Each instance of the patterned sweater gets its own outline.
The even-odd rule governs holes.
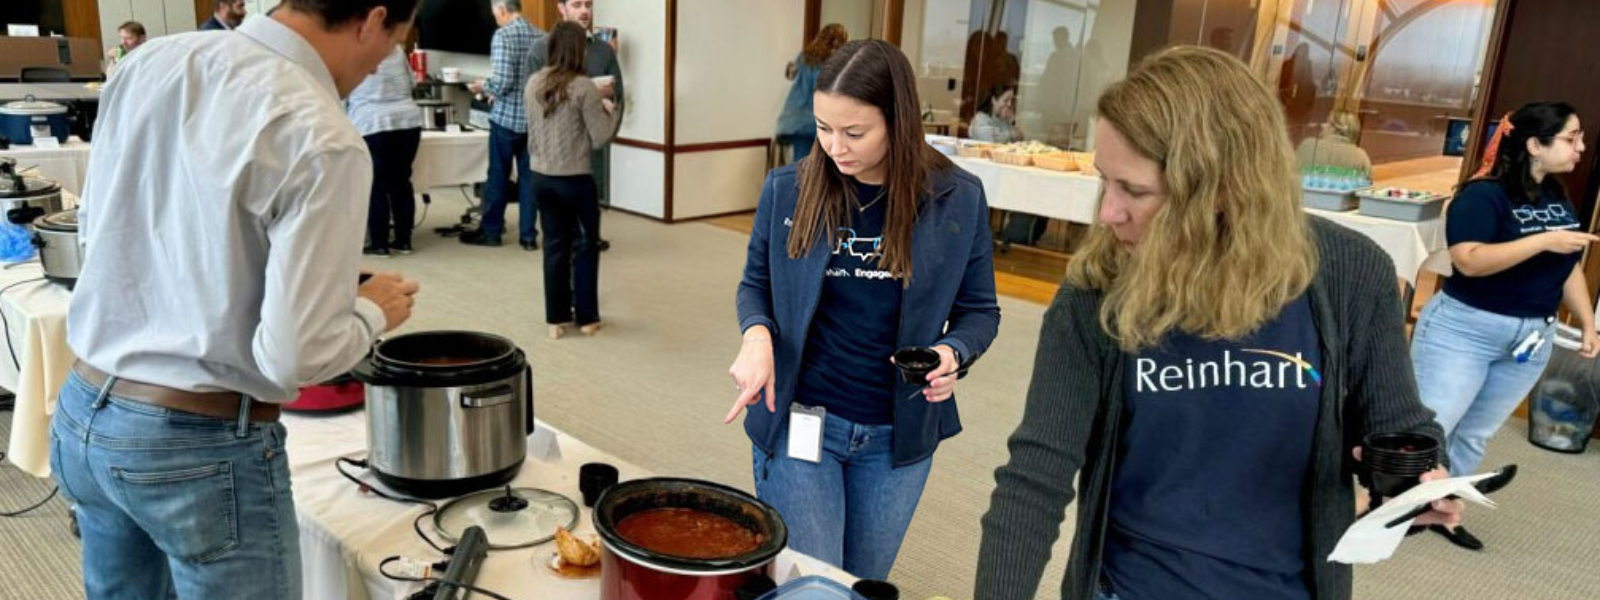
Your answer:
[[[591,174],[591,150],[603,148],[613,138],[621,118],[621,112],[609,113],[603,107],[600,94],[592,80],[584,76],[577,76],[568,84],[567,97],[550,115],[545,116],[545,105],[538,91],[554,68],[544,68],[530,78],[525,91],[529,132],[528,141],[531,170],[546,176],[569,176]]]

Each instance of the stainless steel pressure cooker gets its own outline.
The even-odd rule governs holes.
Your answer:
[[[57,183],[42,178],[23,175],[17,171],[16,160],[0,156],[0,216],[12,223],[27,226],[43,215],[59,212],[63,209],[61,189]]]
[[[368,465],[381,482],[402,493],[427,499],[456,496],[505,484],[515,477],[527,454],[526,437],[533,429],[532,375],[523,352],[503,336],[463,331],[431,331],[407,334],[383,341],[350,373],[366,385],[369,456]]]
[[[65,284],[69,289],[74,286],[82,267],[84,258],[84,245],[79,235],[78,210],[68,210],[43,216],[34,221],[33,245],[38,249],[40,260],[46,279]]]

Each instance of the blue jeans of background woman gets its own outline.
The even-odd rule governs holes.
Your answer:
[[[385,249],[392,245],[403,247],[410,247],[415,218],[415,196],[411,180],[413,167],[420,143],[421,128],[414,128],[382,132],[364,136],[373,164],[373,175],[368,220],[368,248]]]
[[[1477,474],[1489,440],[1534,386],[1550,358],[1552,344],[1547,341],[1524,362],[1516,362],[1512,351],[1534,331],[1541,331],[1548,341],[1554,334],[1554,326],[1542,318],[1520,318],[1478,309],[1440,292],[1424,308],[1414,329],[1411,350],[1417,384],[1423,403],[1434,411],[1447,441],[1451,476]]]
[[[531,178],[532,188],[542,217],[546,244],[544,248],[544,283],[547,324],[558,324],[574,322],[581,326],[601,321],[598,306],[598,244],[599,210],[594,181],[590,175],[566,176],[548,176],[533,172]]]
[[[758,447],[753,447],[753,470],[758,497],[778,510],[789,530],[789,547],[863,578],[886,580],[917,506],[931,468],[932,457],[901,468],[892,467],[892,425],[859,425],[830,414],[825,417],[822,456],[819,464],[787,457],[787,431],[778,437],[772,457]]]
[[[293,600],[301,597],[300,545],[285,448],[285,427],[279,423],[251,423],[246,419],[222,419],[179,412],[110,395],[71,374],[62,388],[51,428],[51,468],[62,493],[74,506],[82,536],[83,575],[88,598],[168,599],[173,591],[181,598],[267,598]]]

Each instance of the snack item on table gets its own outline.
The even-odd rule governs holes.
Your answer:
[[[601,558],[597,542],[583,540],[572,534],[563,527],[558,527],[555,534],[559,555],[566,564],[576,566],[591,566],[597,564]]]
[[[1032,156],[1033,166],[1049,170],[1067,172],[1076,171],[1080,168],[1072,154],[1067,152],[1055,152],[1057,153],[1038,154]]]
[[[1030,155],[1048,154],[1061,152],[1061,149],[1053,146],[1036,141],[1030,140],[1029,141],[1010,143],[999,147],[994,151],[1017,154]]]
[[[992,143],[969,140],[960,140],[958,147],[958,155],[962,157],[989,159],[991,151],[998,145]]]

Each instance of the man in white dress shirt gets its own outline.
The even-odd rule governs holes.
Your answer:
[[[251,19],[229,36],[182,34],[154,40],[129,57],[102,92],[101,115],[79,216],[88,254],[68,312],[68,342],[79,360],[61,392],[52,425],[52,468],[62,491],[73,503],[82,533],[84,577],[88,598],[300,598],[301,592],[298,534],[278,405],[295,397],[298,388],[343,374],[364,356],[377,337],[408,319],[418,285],[395,274],[379,274],[358,286],[362,235],[372,171],[367,147],[342,110],[341,102],[408,32],[418,0],[285,0],[270,16]]]

